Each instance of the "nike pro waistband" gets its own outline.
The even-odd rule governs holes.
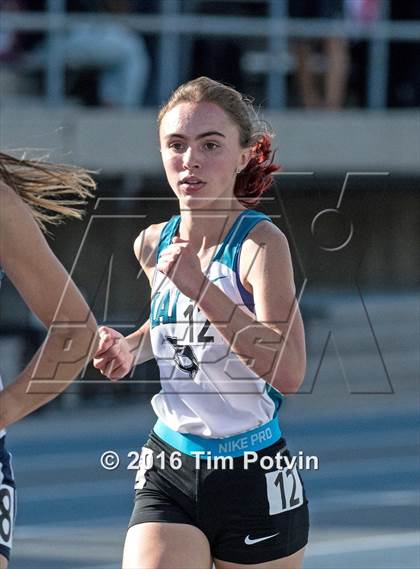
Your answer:
[[[223,438],[207,438],[175,431],[158,419],[153,429],[156,435],[164,441],[182,453],[203,459],[207,459],[209,455],[216,456],[227,456],[238,457],[243,456],[246,452],[257,451],[264,449],[278,441],[281,436],[281,431],[277,414],[272,420],[250,431]]]

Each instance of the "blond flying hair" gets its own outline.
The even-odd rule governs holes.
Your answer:
[[[19,159],[0,151],[0,180],[12,189],[30,208],[36,222],[43,231],[47,233],[46,224],[57,224],[68,218],[81,219],[84,210],[80,208],[86,204],[87,198],[92,197],[96,184],[88,171],[80,167],[68,165],[51,163],[33,159]]]

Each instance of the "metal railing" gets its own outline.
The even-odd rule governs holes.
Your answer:
[[[48,0],[48,12],[3,12],[0,21],[0,31],[47,32],[46,83],[47,99],[50,104],[61,104],[64,99],[64,80],[65,64],[56,48],[61,34],[75,24],[82,22],[102,23],[111,21],[122,23],[142,34],[157,35],[159,39],[158,60],[158,99],[163,102],[180,81],[179,61],[182,50],[182,37],[217,37],[264,38],[267,42],[267,50],[271,61],[280,60],[279,54],[287,52],[287,40],[305,38],[344,37],[350,39],[368,41],[367,107],[373,109],[385,108],[388,76],[389,41],[410,42],[420,41],[420,21],[389,21],[389,0],[382,1],[379,19],[371,23],[357,23],[344,19],[337,20],[325,19],[292,19],[288,17],[287,3],[276,0],[267,0],[269,10],[266,17],[200,15],[196,13],[181,13],[181,0],[160,0],[160,14],[65,13],[66,0]],[[277,67],[269,66],[266,98],[268,107],[280,109],[286,106],[286,68],[279,63]]]

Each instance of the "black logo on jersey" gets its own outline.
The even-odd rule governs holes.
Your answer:
[[[172,345],[175,351],[174,360],[176,365],[178,369],[184,372],[189,374],[192,379],[194,378],[196,374],[199,369],[199,365],[196,357],[191,346],[187,345],[178,345],[178,339],[175,337],[170,337],[166,336],[166,340]]]

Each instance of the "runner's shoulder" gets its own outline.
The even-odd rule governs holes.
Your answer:
[[[134,243],[134,253],[140,264],[144,270],[150,269],[154,267],[156,263],[156,255],[160,234],[166,222],[156,224],[152,224],[140,232]]]

